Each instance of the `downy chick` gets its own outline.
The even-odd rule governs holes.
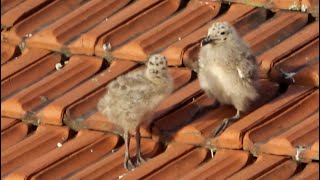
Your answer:
[[[100,112],[107,117],[109,121],[122,128],[124,132],[123,136],[125,143],[126,151],[125,153],[124,166],[127,170],[131,170],[136,167],[132,162],[129,155],[130,137],[129,131],[136,131],[136,151],[137,165],[139,165],[145,161],[141,156],[140,147],[140,126],[142,123],[150,121],[153,113],[156,108],[166,97],[170,95],[173,89],[173,81],[167,70],[167,62],[164,56],[156,54],[149,58],[145,68],[134,71],[119,77],[107,85],[107,92],[98,103],[97,107]]]
[[[240,112],[245,112],[250,110],[252,104],[259,96],[257,89],[258,67],[255,57],[251,53],[249,47],[240,38],[232,25],[227,22],[216,22],[208,30],[208,35],[202,40],[199,55],[199,69],[198,76],[201,87],[210,98],[215,98],[220,103],[233,105],[238,112],[232,117],[224,119],[222,123],[213,133],[213,137],[215,137],[225,129],[230,121],[240,118]]]

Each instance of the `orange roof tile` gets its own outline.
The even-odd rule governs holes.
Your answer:
[[[69,0],[41,1],[1,0],[1,17],[1,92],[1,179],[107,179],[207,179],[315,179],[319,174],[319,77],[319,40],[318,1],[312,0],[263,1],[251,0],[245,1],[231,0],[226,3],[208,0],[143,0],[135,1]],[[196,73],[198,56],[201,41],[211,24],[219,21],[227,21],[231,23],[252,49],[260,66],[261,98],[252,112],[242,114],[241,118],[228,126],[225,131],[215,138],[211,137],[213,130],[227,117],[236,112],[233,107],[225,105],[216,107],[212,106],[216,100],[208,98],[200,88]],[[106,85],[112,80],[125,73],[139,69],[151,53],[161,53],[168,59],[170,72],[174,78],[175,90],[154,112],[153,123],[142,125],[142,156],[149,158],[146,162],[128,173],[123,166],[123,158],[125,150],[121,129],[108,122],[108,118],[97,112],[96,106],[99,99],[107,90]],[[289,73],[296,73],[292,79],[285,79],[280,69]],[[136,149],[134,140],[132,140],[131,155]]]

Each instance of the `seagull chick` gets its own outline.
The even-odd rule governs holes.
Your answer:
[[[215,98],[220,103],[233,105],[238,112],[232,117],[224,119],[222,124],[213,132],[213,138],[223,131],[227,126],[229,122],[240,118],[240,112],[244,112],[248,111],[252,108],[251,105],[254,101],[258,99],[259,95],[257,90],[258,86],[257,82],[258,76],[258,66],[255,58],[250,51],[249,47],[245,43],[239,36],[232,25],[227,22],[216,22],[208,30],[208,35],[202,40],[199,55],[199,69],[198,76],[201,88],[205,91],[206,95],[211,98]]]
[[[97,108],[101,113],[107,117],[109,121],[122,128],[124,133],[123,136],[125,143],[126,151],[125,153],[124,166],[127,170],[131,170],[136,167],[132,162],[129,155],[130,137],[129,131],[136,131],[136,162],[138,166],[145,161],[141,156],[140,147],[140,125],[143,123],[147,123],[151,121],[154,110],[164,99],[170,95],[173,89],[173,82],[172,77],[168,74],[167,62],[165,57],[156,53],[149,58],[145,68],[134,71],[119,77],[107,85],[107,93],[102,97],[98,103]]]

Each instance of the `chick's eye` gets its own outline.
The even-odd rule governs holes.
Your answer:
[[[223,35],[226,33],[224,32],[219,33],[222,35]]]

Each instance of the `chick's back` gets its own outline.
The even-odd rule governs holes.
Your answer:
[[[121,127],[125,130],[133,130],[143,121],[149,120],[153,110],[158,106],[161,101],[171,93],[172,89],[172,83],[171,79],[164,79],[162,83],[155,83],[148,79],[145,75],[145,69],[141,69],[119,77],[108,85],[107,88],[108,89],[106,95],[99,101],[98,106],[98,110],[107,117],[109,121]]]

